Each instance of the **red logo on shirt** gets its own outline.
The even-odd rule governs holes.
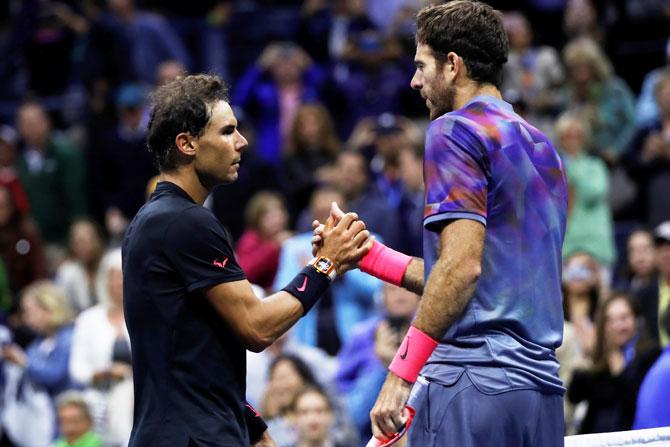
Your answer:
[[[246,403],[246,407],[250,409],[249,410],[253,412],[254,416],[259,418],[262,416],[256,411],[257,410],[248,403]]]
[[[308,279],[309,278],[305,277],[303,283],[301,287],[297,288],[297,291],[302,292],[304,292],[306,290],[307,282],[308,284]]]
[[[228,260],[227,256],[223,261],[218,261],[220,260],[216,259],[212,262],[213,265],[224,269],[228,261]]]

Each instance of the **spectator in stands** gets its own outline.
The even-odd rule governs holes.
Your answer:
[[[650,285],[653,281],[657,281],[656,263],[653,234],[644,228],[640,228],[633,231],[629,236],[627,242],[627,266],[625,274],[625,282],[621,288],[626,290],[634,296],[640,291]]]
[[[322,349],[300,343],[289,331],[274,342],[270,347],[259,353],[247,351],[247,374],[246,378],[247,388],[247,400],[252,406],[260,408],[262,395],[264,397],[269,377],[267,372],[273,361],[282,354],[286,354],[298,357],[313,371],[317,382],[329,388],[333,385],[337,367],[337,359],[329,355]],[[256,296],[263,296],[264,291],[257,286],[259,290]]]
[[[659,357],[648,372],[643,381],[638,394],[635,421],[632,429],[640,429],[670,426],[670,407],[667,402],[670,402],[670,344],[664,348],[664,349]],[[666,311],[660,318],[660,325],[666,332],[670,333],[670,311]]]
[[[98,299],[95,288],[95,279],[98,272],[99,264],[105,249],[105,242],[101,228],[95,221],[85,218],[76,220],[70,227],[69,247],[69,255],[67,260],[60,265],[56,273],[56,281],[65,291],[69,305],[77,313],[97,303]]]
[[[568,397],[574,403],[588,401],[588,409],[580,428],[580,433],[596,433],[627,430],[631,429],[635,413],[635,404],[639,387],[645,375],[658,355],[658,350],[650,346],[638,330],[633,302],[628,295],[615,293],[601,305],[597,318],[596,343],[593,353],[593,365],[589,370],[576,370],[568,389]]]
[[[210,0],[194,2],[155,0],[145,0],[144,4],[148,7],[154,7],[164,14],[186,47],[191,58],[190,72],[205,72],[217,75],[228,82],[230,82],[227,41],[227,25],[233,12],[233,2],[229,0]]]
[[[421,132],[413,122],[406,118],[388,113],[384,113],[376,117],[370,117],[361,119],[347,142],[348,149],[361,152],[370,160],[371,182],[390,207],[394,209],[398,209],[403,190],[403,184],[399,169],[399,152],[404,148],[422,140]]]
[[[565,5],[564,22],[564,31],[567,37],[574,38],[586,37],[598,42],[602,42],[605,36],[603,26],[599,16],[598,4],[591,0],[567,0]]]
[[[280,247],[284,241],[291,237],[292,233],[288,229],[288,214],[282,198],[279,194],[269,191],[261,191],[252,197],[245,210],[245,219],[247,228],[238,241],[235,251],[240,265],[251,283],[256,284],[267,290],[272,286],[278,268]]]
[[[338,441],[331,431],[334,420],[334,409],[329,397],[324,390],[317,387],[305,387],[295,397],[291,410],[295,419],[295,425],[298,432],[297,441],[294,447],[347,447],[351,444],[345,444]]]
[[[38,279],[46,278],[47,274],[46,263],[43,250],[41,237],[36,225],[29,219],[21,214],[15,201],[15,197],[7,186],[0,186],[0,256],[7,270],[10,288],[13,295],[18,296],[19,291]],[[10,308],[14,310],[18,309],[18,303],[12,302]],[[5,307],[3,302],[3,308],[6,312],[11,309]]]
[[[93,431],[93,423],[90,411],[87,403],[84,399],[83,395],[75,391],[72,391],[61,394],[56,401],[56,405],[60,437],[56,441],[53,447],[100,447],[103,445],[101,439]]]
[[[145,149],[146,123],[144,115],[147,92],[140,84],[125,84],[118,91],[116,97],[116,119],[91,135],[89,145],[89,158],[91,190],[94,201],[96,214],[105,224],[107,231],[113,242],[120,244],[126,227],[132,218],[144,203],[144,188],[148,180],[157,173],[151,153]]]
[[[353,327],[351,336],[338,355],[340,366],[336,377],[338,390],[344,397],[347,411],[357,429],[360,439],[368,439],[372,435],[369,415],[386,376],[388,367],[400,344],[419,305],[419,296],[404,289],[387,283],[384,287],[384,312],[360,323]]]
[[[291,336],[302,344],[319,347],[331,355],[336,355],[341,345],[349,340],[352,328],[355,324],[372,316],[374,311],[374,295],[382,288],[379,280],[356,269],[336,278],[330,288],[316,305],[314,311],[304,316],[292,330]],[[273,288],[277,291],[287,280],[295,275],[313,257],[310,244],[312,234],[311,230],[300,233],[285,241],[281,249],[278,269]],[[318,220],[324,222],[328,217],[332,201],[347,209],[347,205],[341,193],[328,187],[322,187],[313,193],[310,205],[308,221]],[[391,220],[384,222],[387,226]]]
[[[128,333],[124,322],[123,299],[123,281],[121,255],[120,249],[113,249],[103,257],[96,280],[96,286],[99,304],[85,310],[76,318],[72,340],[72,348],[69,363],[69,371],[73,380],[88,387],[85,395],[90,403],[97,433],[101,434],[105,445],[124,445],[128,442],[132,425],[132,380],[131,353]]]
[[[357,213],[366,224],[368,229],[382,236],[386,245],[397,248],[399,238],[398,233],[399,229],[394,225],[387,225],[394,220],[394,211],[386,202],[382,195],[377,191],[371,183],[367,160],[362,153],[353,151],[344,151],[338,156],[335,166],[336,173],[333,186],[343,194],[350,210]]]
[[[297,112],[301,104],[317,101],[320,97],[320,91],[324,76],[322,72],[310,59],[302,49],[293,43],[283,42],[269,44],[263,51],[256,64],[249,69],[238,82],[233,94],[233,103],[245,110],[253,122],[257,135],[257,152],[261,158],[274,164],[279,162]]]
[[[53,133],[51,127],[51,122],[45,110],[39,103],[27,102],[20,106],[17,112],[17,122],[22,141],[20,156],[17,162],[19,177],[26,190],[31,206],[32,213],[41,231],[44,240],[48,243],[64,243],[68,228],[73,219],[84,214],[86,210],[84,178],[84,161],[81,151],[64,138]]]
[[[366,29],[352,35],[347,45],[342,61],[335,66],[332,71],[328,102],[338,120],[337,124],[340,135],[348,135],[360,119],[385,113],[398,114],[402,112],[402,95],[406,92],[409,73],[401,60],[402,48],[394,35],[384,35],[380,30]]]
[[[63,291],[54,284],[47,281],[38,281],[23,291],[21,303],[23,322],[38,335],[27,347],[25,351],[16,344],[8,343],[2,349],[2,360],[13,367],[6,372],[9,399],[5,403],[3,420],[9,439],[20,445],[48,445],[53,439],[55,425],[54,400],[57,395],[75,386],[68,373],[68,366],[72,335],[72,311],[68,305]]]
[[[660,328],[658,323],[660,316],[664,315],[670,308],[670,221],[666,221],[655,228],[654,233],[654,238],[656,249],[656,264],[658,272],[658,281],[653,281],[645,287],[639,290],[635,296],[635,300],[640,310],[649,335],[663,347],[667,346],[670,342],[670,333]]]
[[[53,1],[32,3],[28,2],[17,5],[19,28],[24,37],[20,41],[23,48],[22,60],[26,65],[28,76],[28,89],[40,96],[58,96],[65,92],[71,80],[72,72],[72,55],[77,43],[76,29],[72,28],[73,22],[67,17],[73,15],[72,10],[67,6],[67,2],[57,2]]]
[[[639,190],[637,204],[640,208],[640,217],[653,226],[670,219],[670,203],[667,199],[667,193],[670,189],[670,71],[658,76],[655,87],[655,98],[659,113],[658,118],[640,130],[631,144],[631,148],[626,158],[626,166],[632,177],[636,180]]]
[[[280,170],[282,190],[286,196],[289,209],[293,223],[297,220],[299,213],[307,207],[311,196],[315,188],[320,184],[333,182],[333,170],[332,166],[341,148],[341,144],[335,130],[332,117],[324,105],[317,103],[303,104],[298,109],[284,154]]]
[[[274,439],[280,447],[287,446],[293,446],[297,442],[299,433],[295,423],[296,415],[292,412],[295,399],[304,387],[321,387],[314,378],[314,374],[305,363],[297,357],[285,354],[277,357],[270,367],[269,372],[270,378],[261,409],[261,413],[267,422]],[[344,445],[355,445],[356,437],[349,424],[346,416],[336,404],[334,411],[334,427],[333,434],[338,442],[344,442]]]
[[[107,2],[109,12],[105,19],[105,24],[121,48],[121,53],[129,58],[123,61],[116,61],[123,64],[128,74],[122,81],[141,81],[147,84],[152,84],[155,80],[156,69],[160,63],[169,60],[177,60],[185,66],[190,66],[191,58],[180,38],[166,19],[161,16],[141,10],[136,7],[135,0],[112,0]]]
[[[635,114],[638,127],[642,128],[650,125],[659,120],[659,114],[656,97],[656,86],[661,76],[670,76],[670,37],[666,45],[666,65],[653,70],[646,75],[643,81],[640,93],[637,101]]]
[[[327,2],[320,0],[307,0],[303,3],[301,20],[298,30],[298,42],[316,62],[325,67],[333,61],[338,61],[343,57],[351,35],[366,29],[374,28],[373,24],[366,14],[363,3],[359,0],[337,0],[333,2]]]
[[[13,196],[18,210],[23,216],[27,216],[30,210],[28,198],[24,188],[18,176],[15,165],[17,160],[17,151],[18,135],[12,127],[5,125],[0,125],[0,186],[4,186],[8,188]]]
[[[553,47],[533,45],[533,30],[528,20],[523,13],[516,11],[503,14],[503,24],[509,40],[510,50],[507,61],[503,68],[503,80],[502,91],[505,98],[512,103],[521,103],[526,112],[525,116],[530,123],[551,135],[553,119],[560,105],[560,88],[564,80],[564,74],[558,53]]]
[[[305,387],[317,385],[312,371],[304,362],[297,357],[286,354],[281,354],[273,361],[268,371],[269,381],[261,404],[260,411],[264,419],[268,424],[274,440],[280,445],[294,441],[297,434],[287,419],[291,409],[291,405],[300,390]]]
[[[572,254],[565,260],[563,272],[563,301],[564,315],[563,344],[555,351],[561,367],[558,374],[565,385],[569,383],[575,370],[579,368],[588,368],[590,364],[590,359],[595,342],[595,315],[603,288],[600,283],[600,267],[594,257],[584,252],[577,252]],[[575,434],[578,427],[575,427],[575,407],[565,395],[564,402],[564,415],[567,434]]]
[[[635,132],[634,109],[634,97],[627,84],[613,73],[611,64],[597,43],[588,38],[578,38],[567,44],[563,51],[563,57],[567,70],[567,84],[563,92],[565,108],[580,111],[591,131],[590,148],[610,163],[615,164],[630,144]]]
[[[607,167],[602,160],[588,154],[588,143],[590,139],[589,127],[580,114],[573,112],[562,115],[557,122],[556,129],[558,145],[564,159],[570,199],[570,208],[563,250],[564,257],[576,251],[585,251],[594,255],[604,271],[601,279],[607,287],[611,278],[611,270],[616,257],[612,216],[608,202],[609,178]]]
[[[579,368],[588,368],[591,364],[590,360],[595,341],[595,314],[603,292],[600,280],[600,267],[594,257],[587,253],[577,251],[565,259],[563,271],[563,307],[564,315],[563,344],[555,351],[561,367],[558,374],[565,385],[569,383],[575,370]],[[565,395],[564,400],[564,419],[567,434],[576,434],[578,429],[575,419],[576,408]]]

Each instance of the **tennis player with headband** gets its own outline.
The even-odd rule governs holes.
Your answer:
[[[373,433],[380,443],[392,440],[406,423],[410,414],[405,407],[411,388],[420,373],[427,381],[427,404],[417,408],[413,425],[408,429],[408,446],[563,446],[562,386],[555,350],[561,344],[563,323],[560,282],[562,245],[567,213],[567,185],[561,160],[549,139],[515,113],[500,95],[502,67],[507,58],[508,44],[499,13],[486,4],[470,1],[456,1],[424,8],[418,14],[416,71],[410,85],[424,97],[432,121],[426,132],[424,163],[425,200],[424,225],[424,259],[412,258],[376,242],[359,264],[360,270],[423,295],[419,310],[389,369],[389,373],[371,413]],[[322,243],[322,227],[315,222],[315,247]],[[333,213],[329,219],[336,222],[340,213]]]

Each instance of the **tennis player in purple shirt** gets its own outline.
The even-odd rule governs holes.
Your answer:
[[[410,85],[422,93],[432,120],[426,135],[424,163],[425,199],[424,226],[424,259],[412,258],[376,243],[360,263],[360,269],[422,295],[421,305],[407,335],[389,368],[390,372],[371,413],[373,432],[380,445],[393,439],[414,412],[405,409],[411,388],[420,373],[427,382],[408,433],[410,447],[447,446],[563,446],[562,386],[555,350],[561,343],[563,322],[560,287],[561,253],[567,210],[566,180],[560,158],[547,137],[516,114],[500,95],[502,66],[507,59],[508,44],[499,13],[486,4],[468,1],[454,1],[425,8],[418,13],[416,72]]]

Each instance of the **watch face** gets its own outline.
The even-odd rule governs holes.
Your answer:
[[[327,273],[328,269],[332,266],[332,264],[328,259],[324,258],[320,258],[316,263],[316,267],[320,270]]]

